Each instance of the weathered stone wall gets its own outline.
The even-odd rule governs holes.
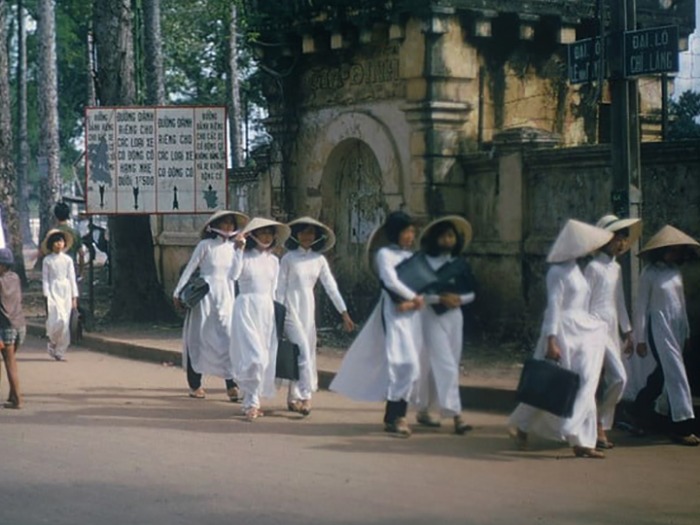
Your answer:
[[[610,209],[611,179],[610,166],[610,152],[607,146],[536,150],[524,148],[519,152],[507,151],[491,156],[471,155],[463,158],[465,202],[464,214],[474,226],[474,240],[470,248],[470,258],[480,285],[480,292],[475,307],[477,327],[487,333],[506,338],[519,337],[532,341],[537,335],[546,301],[544,279],[547,267],[545,260],[546,254],[563,223],[570,217],[593,223]],[[671,224],[700,240],[700,143],[696,141],[673,143],[651,143],[642,145],[643,206],[644,232],[642,243],[665,224]],[[522,201],[521,242],[514,242],[497,226],[503,222],[502,216],[513,211],[513,204],[499,199],[501,192],[520,191],[517,185],[502,186],[504,174],[522,172]],[[691,327],[700,327],[700,263],[692,263],[683,268]],[[696,356],[700,354],[700,336],[696,328],[693,342]],[[510,217],[512,226],[517,229],[517,210]]]

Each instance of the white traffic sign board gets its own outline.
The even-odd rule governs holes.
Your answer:
[[[226,148],[226,111],[224,107],[96,107],[86,109],[86,149],[87,153],[86,174],[86,206],[88,214],[151,214],[174,213],[210,213],[215,210],[225,208],[227,203]]]

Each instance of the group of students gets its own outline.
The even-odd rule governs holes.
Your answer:
[[[283,335],[299,347],[299,379],[288,384],[287,409],[306,415],[310,414],[312,393],[317,389],[315,305],[314,286],[320,280],[349,332],[355,328],[324,254],[336,243],[333,230],[316,220],[305,216],[286,224],[262,218],[249,218],[240,212],[220,211],[211,216],[202,229],[201,238],[172,293],[175,304],[181,306],[180,294],[196,272],[209,283],[209,292],[195,305],[187,310],[183,331],[183,361],[192,398],[205,398],[201,374],[215,375],[226,380],[227,394],[232,401],[242,400],[242,412],[250,422],[263,415],[260,399],[274,396],[281,382],[274,377],[278,341]],[[457,434],[463,434],[471,428],[462,419],[459,392],[459,364],[462,346],[462,315],[460,307],[474,300],[473,283],[467,282],[468,270],[452,278],[450,287],[420,296],[400,281],[395,266],[411,256],[416,233],[414,221],[404,212],[392,212],[370,240],[372,266],[383,287],[379,303],[350,348],[330,388],[357,400],[386,400],[385,430],[403,438],[412,434],[406,420],[407,404],[412,403],[418,407],[418,423],[434,427],[442,423],[429,412],[435,404],[444,416],[452,416]],[[471,225],[462,217],[452,216],[432,222],[420,237],[429,264],[435,271],[460,257],[471,237]],[[275,301],[285,307],[286,315],[281,335],[275,323]],[[288,249],[279,261],[277,254],[284,245]]]
[[[550,359],[578,374],[580,382],[571,417],[560,417],[521,402],[509,418],[509,425],[519,448],[527,448],[529,432],[546,438],[568,442],[578,457],[605,458],[604,450],[613,448],[606,431],[612,427],[616,407],[626,390],[632,401],[631,414],[637,424],[648,420],[652,414],[670,415],[672,439],[682,445],[697,446],[700,440],[693,432],[695,423],[691,393],[682,355],[689,345],[689,330],[680,265],[698,254],[700,243],[674,227],[666,225],[652,237],[638,254],[646,263],[639,278],[639,287],[634,309],[634,326],[630,321],[625,305],[620,266],[615,259],[627,251],[641,234],[641,220],[606,215],[594,226],[570,219],[559,234],[547,257],[550,266],[546,276],[547,304],[540,336],[534,352],[535,359]],[[579,268],[583,257],[594,255],[583,271]],[[645,358],[650,349],[653,359]]]
[[[250,219],[243,213],[232,211],[218,211],[207,220],[201,232],[202,240],[198,243],[173,292],[174,304],[181,306],[180,294],[196,271],[209,284],[209,291],[200,302],[187,310],[183,331],[183,366],[186,370],[191,397],[201,399],[206,395],[202,385],[202,373],[224,378],[230,401],[242,401],[242,410],[246,418],[252,421],[263,415],[260,399],[274,396],[279,382],[275,377],[278,340],[283,334],[299,348],[299,379],[288,383],[288,409],[306,415],[310,414],[312,392],[317,389],[315,308],[314,287],[319,280],[342,317],[345,330],[352,331],[354,325],[323,253],[332,248],[336,237],[327,226],[309,217],[303,217],[286,224],[263,218]],[[275,301],[287,309],[282,334],[278,334],[275,313]],[[280,260],[277,255],[284,246],[288,251]]]

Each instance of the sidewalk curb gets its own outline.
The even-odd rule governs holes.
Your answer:
[[[85,349],[131,359],[181,367],[182,363],[182,357],[181,352],[125,342],[121,340],[113,340],[98,333],[84,333],[81,342],[75,345]],[[502,413],[510,413],[517,404],[514,390],[503,388],[494,388],[483,386],[476,386],[460,385],[460,398],[464,409]],[[335,371],[318,369],[319,388],[327,390],[335,375]],[[43,324],[27,323],[27,333],[33,336],[45,338],[45,328]]]

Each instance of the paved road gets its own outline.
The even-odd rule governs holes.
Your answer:
[[[207,377],[208,399],[201,401],[187,398],[181,369],[127,360],[83,350],[70,352],[67,364],[48,361],[40,341],[31,337],[19,360],[27,407],[20,411],[0,410],[0,525],[61,524],[308,524],[558,524],[696,524],[700,522],[700,450],[671,445],[664,441],[613,434],[620,444],[604,461],[574,459],[566,447],[538,441],[530,453],[515,452],[505,432],[503,415],[466,413],[477,429],[467,437],[452,436],[447,427],[436,431],[419,429],[410,440],[395,439],[380,431],[381,405],[352,403],[327,391],[316,395],[313,414],[306,420],[284,411],[283,395],[266,406],[271,412],[253,424],[241,420],[238,406],[226,401],[222,384]],[[0,390],[6,397],[7,387],[4,377]]]

